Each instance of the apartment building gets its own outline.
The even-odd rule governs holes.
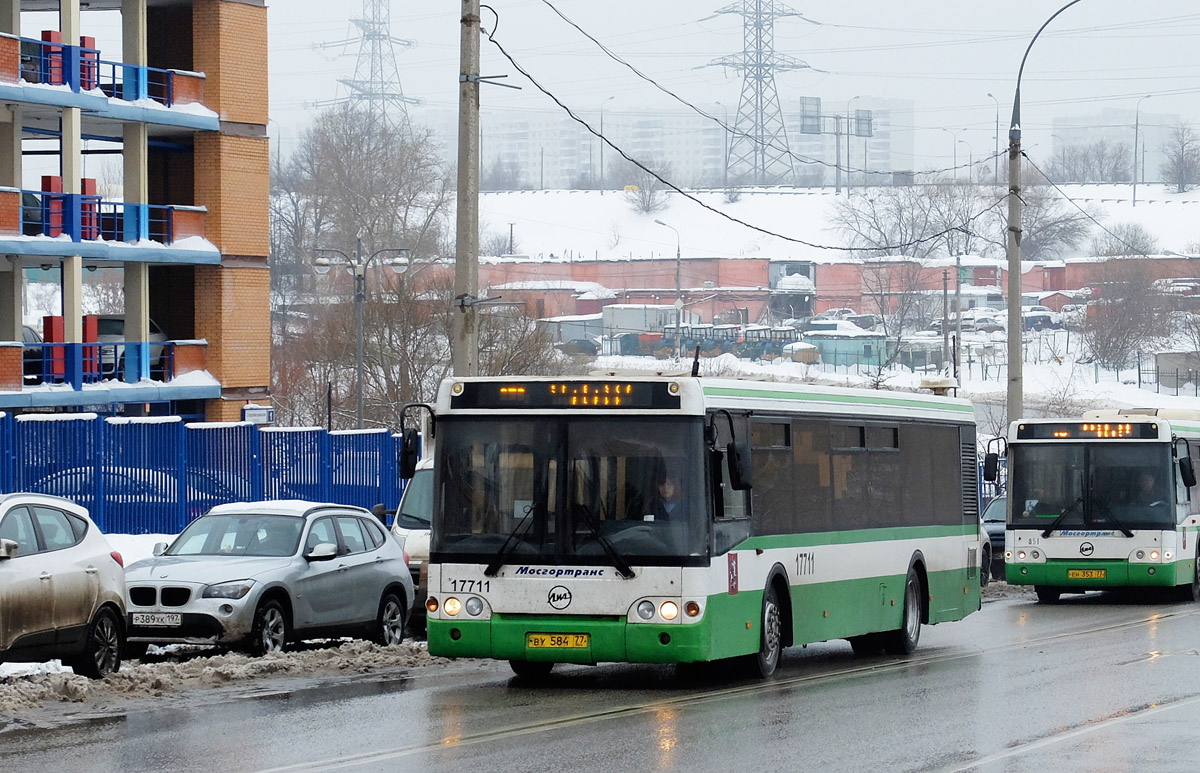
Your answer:
[[[243,405],[268,398],[270,355],[268,244],[269,194],[266,2],[255,0],[0,0],[0,412],[92,409],[121,415],[178,414],[221,421],[241,418]],[[86,314],[85,275],[100,268],[119,270],[123,285],[123,314],[98,317]],[[45,342],[29,344],[26,284],[31,274],[58,280],[59,309],[36,322]],[[120,159],[123,181],[119,190],[99,190],[96,179],[85,174],[86,160],[99,154]],[[56,173],[30,175],[25,165],[47,166]]]

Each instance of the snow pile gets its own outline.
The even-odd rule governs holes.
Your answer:
[[[95,681],[66,672],[33,674],[0,678],[0,716],[52,702],[92,702],[120,696],[161,696],[189,689],[219,687],[258,678],[280,676],[307,676],[325,673],[368,673],[379,669],[416,667],[448,664],[448,660],[429,655],[425,642],[406,641],[395,647],[383,647],[370,642],[355,640],[330,648],[320,648],[254,657],[239,653],[230,653],[153,663],[125,663],[119,672],[102,681]]]

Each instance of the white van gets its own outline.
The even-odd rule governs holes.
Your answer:
[[[433,457],[429,455],[419,461],[413,477],[406,486],[396,513],[391,530],[408,556],[415,593],[409,626],[411,631],[423,631],[425,622],[425,604],[427,588],[427,565],[429,554],[433,496]]]

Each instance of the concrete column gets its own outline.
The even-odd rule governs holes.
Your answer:
[[[21,109],[15,105],[10,109],[0,109],[0,170],[0,186],[19,188],[24,188],[23,179],[22,135],[23,127],[23,117]]]
[[[0,0],[0,32],[19,36],[21,31],[20,18],[20,0]]]
[[[123,51],[122,60],[125,64],[146,65],[148,57],[147,50],[147,23],[146,0],[122,0],[121,10],[122,18]]]
[[[81,116],[79,108],[63,108],[61,119],[61,168],[64,193],[77,195],[81,193],[82,147],[81,132]],[[62,264],[62,299],[65,339],[66,343],[81,343],[83,338],[82,331],[82,260],[79,256],[66,256]],[[67,45],[78,45],[81,31],[79,0],[60,0],[60,27],[63,43]]]
[[[0,267],[0,341],[22,341],[23,302],[23,270],[18,266],[10,265]],[[0,263],[9,262],[0,256]]]

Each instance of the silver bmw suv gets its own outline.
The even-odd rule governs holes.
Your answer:
[[[190,524],[170,545],[157,544],[154,557],[130,565],[126,572],[129,655],[140,656],[148,644],[187,643],[241,646],[257,653],[281,651],[298,639],[356,635],[390,646],[402,641],[414,592],[407,559],[399,544],[368,511],[356,507],[288,500],[219,505]]]

